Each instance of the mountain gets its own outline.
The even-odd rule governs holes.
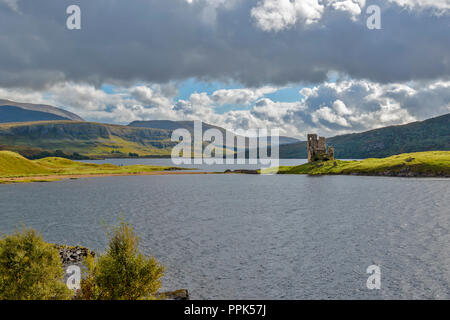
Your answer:
[[[139,156],[154,157],[170,157],[172,147],[179,143],[171,141],[171,134],[175,128],[183,127],[189,131],[193,130],[193,123],[189,121],[176,122],[172,121],[162,121],[136,122],[128,126],[79,121],[60,120],[49,121],[14,123],[0,123],[0,150],[8,150],[15,151],[29,158],[37,158],[45,156],[66,156],[76,159],[86,156],[94,158]],[[335,154],[338,159],[355,159],[373,157],[386,157],[394,154],[428,151],[450,150],[450,114],[405,125],[387,127],[360,133],[341,135],[327,139],[327,143],[335,147]],[[280,158],[306,158],[306,141],[280,145]],[[225,134],[225,129],[211,125],[203,124],[203,128],[215,128]],[[233,150],[228,146],[227,151]]]
[[[136,121],[132,122],[127,126],[134,127],[166,130],[171,133],[177,129],[186,129],[191,135],[194,140],[194,121],[183,121],[161,120],[151,120],[149,121]],[[230,150],[234,150],[234,146],[233,142],[228,145],[228,141],[226,139],[227,130],[223,128],[206,123],[202,121],[202,134],[207,130],[212,129],[216,129],[222,133],[224,146]],[[233,137],[238,137],[232,133]],[[203,145],[210,144],[208,143],[203,143]]]
[[[301,140],[295,138],[284,136],[279,136],[279,145],[286,145],[290,144],[297,143],[301,142]]]
[[[193,134],[194,126],[194,121],[183,121],[161,120],[151,120],[149,121],[134,121],[127,125],[133,127],[141,127],[158,129],[162,129],[172,131],[182,128],[182,129],[186,129]],[[224,133],[227,131],[220,127],[208,124],[203,122],[202,124],[203,130],[213,129],[217,129]]]
[[[47,105],[24,103],[20,103],[7,100],[0,100],[0,123],[21,122],[38,121],[61,120],[66,120],[83,121],[82,118],[72,113],[59,108]]]
[[[376,158],[385,157],[397,154],[425,151],[441,151],[450,150],[450,114],[446,114],[438,117],[422,121],[415,122],[404,125],[391,126],[359,133],[349,134],[336,136],[331,138],[327,138],[327,144],[335,147],[335,157],[342,159],[351,159]],[[292,144],[280,146],[280,158],[307,158],[306,141]]]
[[[188,130],[192,135],[194,130],[194,121],[182,121],[160,120],[150,120],[148,121],[134,121],[127,125],[129,126],[161,129],[172,131],[181,128]],[[210,129],[218,129],[223,135],[225,140],[227,130],[223,128],[203,122],[202,127],[204,131]],[[279,138],[279,145],[289,144],[299,142],[300,140],[291,137],[281,136]]]
[[[30,158],[35,158],[48,154],[60,156],[64,153],[70,155],[77,154],[96,158],[109,157],[123,157],[132,155],[151,156],[170,156],[171,148],[178,143],[170,141],[170,131],[161,129],[141,128],[90,122],[72,121],[44,121],[40,122],[12,123],[0,124],[0,149],[15,151]]]

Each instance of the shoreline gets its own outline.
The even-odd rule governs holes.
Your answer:
[[[137,176],[160,175],[175,175],[210,174],[224,174],[221,172],[209,172],[201,171],[197,172],[191,171],[152,171],[150,172],[128,173],[115,173],[93,174],[78,174],[56,175],[29,176],[17,177],[0,177],[0,184],[17,183],[40,182],[47,182],[58,181],[64,179],[70,179],[93,178],[103,177],[120,176]]]
[[[93,174],[78,174],[56,175],[31,176],[15,177],[0,177],[0,185],[5,184],[47,182],[53,182],[63,180],[75,180],[85,178],[117,177],[126,176],[149,176],[172,175],[209,175],[236,174],[255,175],[262,174],[256,170],[226,170],[225,172],[191,171],[157,171],[134,173],[115,173]],[[279,172],[275,175],[298,175],[321,176],[357,176],[388,177],[411,178],[450,178],[450,175],[428,174],[421,174],[406,172],[397,173],[388,171],[388,172],[369,173],[365,172],[327,173],[293,173]]]

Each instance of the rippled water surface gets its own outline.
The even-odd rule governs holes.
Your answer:
[[[434,179],[335,176],[313,177],[295,175],[265,176],[237,175],[139,176],[92,178],[46,183],[0,185],[0,232],[10,232],[22,222],[39,230],[48,241],[73,245],[78,244],[100,251],[104,250],[106,242],[102,221],[116,224],[121,213],[133,224],[141,238],[141,247],[146,253],[155,255],[168,269],[163,283],[165,289],[189,288],[193,298],[323,299],[450,298],[450,180]],[[368,290],[366,268],[373,263],[381,267],[381,290]]]

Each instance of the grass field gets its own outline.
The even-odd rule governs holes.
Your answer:
[[[20,153],[28,157],[45,151],[52,152],[60,150],[67,154],[77,153],[92,158],[119,157],[129,157],[129,153],[133,153],[143,157],[148,156],[170,156],[172,146],[176,144],[170,140],[170,132],[166,130],[146,128],[141,128],[91,122],[71,121],[48,121],[13,123],[0,123],[0,150],[8,150]]]
[[[297,166],[286,166],[278,168],[278,174],[298,174],[321,175],[371,175],[394,176],[445,176],[450,177],[450,151],[428,151],[430,152],[407,153],[384,158],[371,158],[359,161],[349,161],[333,160],[322,162],[309,163]],[[264,170],[264,173],[268,173],[275,172],[275,168]]]
[[[1,178],[28,177],[46,177],[53,176],[76,175],[127,174],[134,174],[158,171],[176,170],[177,168],[173,167],[161,166],[135,165],[127,166],[118,166],[110,164],[95,164],[79,162],[61,158],[53,157],[45,158],[37,160],[29,160],[14,152],[8,151],[0,151],[0,183],[6,181]],[[51,181],[55,179],[44,179],[41,181]],[[29,182],[25,180],[21,182]]]

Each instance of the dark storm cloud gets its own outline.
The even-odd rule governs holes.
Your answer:
[[[235,6],[204,9],[206,1],[198,1],[190,4],[183,0],[89,0],[69,1],[42,0],[36,1],[22,0],[18,2],[18,12],[5,5],[0,5],[0,87],[28,87],[41,88],[63,80],[96,84],[144,81],[160,83],[192,77],[209,80],[236,80],[250,87],[269,83],[281,85],[291,82],[323,82],[331,69],[342,72],[353,78],[364,78],[383,83],[425,79],[447,78],[450,74],[449,17],[444,15],[439,17],[422,12],[403,10],[395,6],[386,7],[382,14],[382,30],[367,30],[364,13],[355,23],[345,14],[330,14],[327,10],[318,24],[306,26],[299,24],[279,32],[265,32],[255,25],[250,12],[256,1],[235,1]],[[66,7],[77,3],[82,9],[82,30],[70,31],[66,29]]]

